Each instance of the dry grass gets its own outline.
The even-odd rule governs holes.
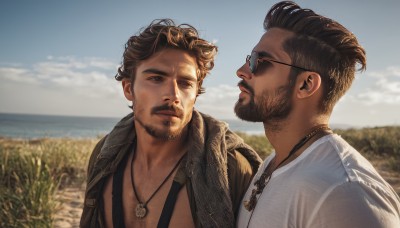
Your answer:
[[[50,227],[54,225],[55,214],[61,210],[63,201],[57,200],[56,195],[63,191],[65,187],[80,189],[85,180],[88,159],[92,150],[99,139],[57,139],[21,140],[0,138],[0,227]],[[400,195],[400,127],[388,127],[384,128],[368,128],[364,129],[336,130],[335,132],[339,134],[364,155],[374,164],[380,173],[394,188]],[[237,133],[264,158],[272,151],[272,147],[264,136],[253,136]],[[79,212],[74,212],[74,216],[79,216]]]
[[[22,140],[0,139],[0,208],[0,227],[52,227],[54,214],[60,206],[59,202],[56,199],[56,192],[66,186],[76,183],[82,183],[85,177],[85,173],[88,157],[97,140],[44,139],[31,141]]]

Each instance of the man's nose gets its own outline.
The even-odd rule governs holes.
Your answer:
[[[173,103],[179,103],[179,97],[180,93],[179,89],[178,84],[176,81],[172,81],[166,85],[165,91],[163,96],[163,100],[166,101]]]
[[[244,80],[249,80],[251,79],[253,75],[251,71],[250,70],[249,66],[246,61],[246,63],[245,63],[237,70],[236,75],[240,78]]]

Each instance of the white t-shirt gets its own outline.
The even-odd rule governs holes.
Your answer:
[[[237,222],[237,227],[252,227],[256,228],[263,227],[281,228],[292,227],[332,227],[336,228],[349,227],[400,227],[400,199],[391,186],[382,178],[368,161],[344,140],[339,135],[331,134],[318,139],[298,157],[288,164],[274,171],[263,192],[258,196],[258,200],[253,214],[246,210],[242,202]],[[255,189],[254,181],[258,179],[275,154],[273,153],[265,160],[249,187],[243,199],[245,201],[250,199],[251,191]]]

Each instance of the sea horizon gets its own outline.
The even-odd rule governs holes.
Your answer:
[[[27,139],[50,138],[97,138],[105,135],[110,132],[118,121],[125,116],[117,117],[86,116],[70,115],[40,114],[14,113],[0,112],[0,138],[14,138]],[[240,132],[252,135],[264,135],[264,131],[263,124],[245,121],[238,119],[218,119],[227,123],[229,128],[235,132]],[[352,128],[359,129],[364,128],[359,126],[354,126],[346,124],[330,124],[331,129],[348,129]]]
[[[35,114],[13,113],[0,113],[0,138],[34,139],[43,138],[94,138],[103,136],[110,132],[118,121],[124,117],[104,117],[82,116],[57,115],[47,114]],[[221,121],[226,122],[231,130],[235,132],[241,132],[252,135],[264,135],[264,129],[262,123],[256,123],[248,122],[237,119],[220,119]]]

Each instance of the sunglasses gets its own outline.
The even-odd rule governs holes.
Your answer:
[[[251,55],[247,55],[246,60],[246,62],[248,62],[250,69],[254,75],[257,70],[259,61],[260,62],[268,62],[272,64],[271,62],[293,67],[304,71],[312,71],[307,69],[293,65],[278,61],[265,57],[261,56],[260,58],[259,52],[252,52]]]

